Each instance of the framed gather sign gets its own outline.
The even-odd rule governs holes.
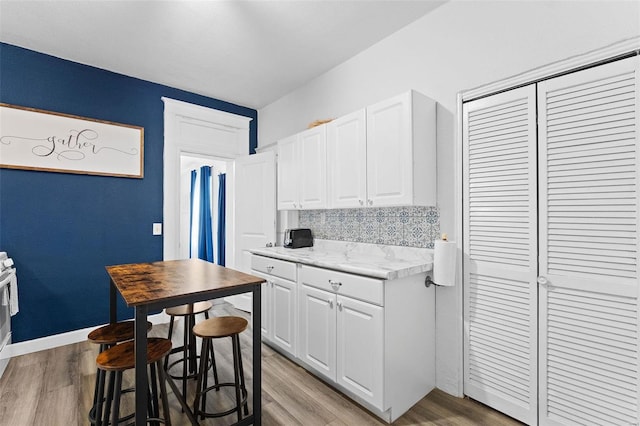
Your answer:
[[[0,167],[7,168],[96,175],[143,178],[144,127],[128,125],[0,103]]]

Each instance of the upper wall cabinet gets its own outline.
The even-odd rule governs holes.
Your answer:
[[[326,208],[326,125],[321,125],[307,130],[299,134],[289,137],[278,142],[278,210],[315,209]]]
[[[329,208],[364,207],[367,199],[366,164],[366,112],[364,108],[353,113],[335,120],[327,124],[327,171]]]
[[[414,91],[410,91],[285,139],[278,142],[278,210],[333,208],[345,208],[418,205],[436,206],[436,105],[434,101]]]
[[[373,207],[407,205],[436,205],[436,105],[434,101],[414,91],[411,91],[366,108],[367,145],[366,157],[367,193],[367,205]]]
[[[327,163],[329,208],[350,208],[367,206],[436,205],[436,167],[435,102],[421,94],[411,91],[334,120],[327,125]]]

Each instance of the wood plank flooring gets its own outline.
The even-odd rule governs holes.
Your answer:
[[[95,380],[95,363],[98,347],[88,341],[12,358],[0,382],[0,426],[63,426],[88,425],[87,414],[91,405]],[[316,425],[320,426],[367,425],[382,425],[386,424],[350,399],[267,346],[262,344],[263,368],[263,425]],[[456,398],[435,389],[393,424],[400,425],[481,425],[512,426],[520,423],[500,413],[467,398]],[[231,381],[231,348],[230,338],[214,343],[221,381]],[[248,389],[251,389],[251,329],[241,335],[244,365]],[[230,392],[224,390],[208,398],[207,405],[210,410],[226,409],[232,405]],[[172,424],[179,426],[190,424],[176,399],[169,394]],[[247,315],[226,304],[214,306],[214,315]],[[208,425],[228,425],[235,421],[234,415],[219,419],[210,419],[202,423]],[[182,322],[176,322],[173,340],[175,347],[182,343]],[[150,336],[166,337],[168,325],[158,325],[151,330]],[[132,394],[123,396],[122,414],[130,412],[133,405]],[[133,374],[125,374],[125,386],[133,384]],[[194,381],[190,381],[188,392],[193,395]]]

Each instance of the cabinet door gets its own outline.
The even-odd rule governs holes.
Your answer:
[[[464,222],[464,388],[465,394],[528,424],[535,424],[537,413],[537,211],[535,87],[531,85],[467,103],[463,106],[464,124],[463,142]]]
[[[261,333],[263,340],[271,340],[272,332],[272,301],[273,282],[271,277],[252,269],[250,273],[266,280],[262,285],[261,294]]]
[[[412,203],[413,185],[412,120],[412,95],[410,91],[404,94],[376,104],[367,108],[367,190],[368,196],[367,205],[375,207],[391,205],[408,205]]]
[[[317,209],[326,207],[326,194],[327,190],[326,181],[326,125],[321,125],[299,134],[298,148],[299,150],[299,161],[300,167],[296,178],[299,183],[299,209]]]
[[[363,207],[366,199],[366,114],[364,108],[346,116],[337,119],[327,124],[327,159],[328,203],[330,208],[338,208]]]
[[[336,376],[336,330],[335,295],[306,285],[300,285],[299,290],[299,333],[298,358],[310,368],[330,380],[335,382]]]
[[[271,278],[272,284],[271,294],[272,324],[272,343],[294,356],[296,355],[296,332],[295,328],[296,322],[295,312],[296,302],[296,283],[278,278]]]
[[[538,86],[539,117],[540,237],[540,424],[640,424],[640,367],[639,272],[638,226],[639,222],[639,156],[640,60],[634,57],[541,82]]]
[[[378,306],[337,295],[337,383],[343,386],[368,402],[381,409],[383,404],[383,380],[384,376],[383,353],[383,308]]]
[[[299,188],[298,184],[299,180],[298,175],[298,137],[295,135],[278,142],[277,175],[277,206],[278,210],[291,210],[299,208]]]

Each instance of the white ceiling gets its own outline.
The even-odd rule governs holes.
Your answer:
[[[428,13],[445,2],[438,0],[393,0],[379,1],[307,0],[287,1],[283,0],[137,1],[103,1],[99,0],[67,1],[34,1],[0,0],[0,41],[62,58],[258,109],[274,101]]]

